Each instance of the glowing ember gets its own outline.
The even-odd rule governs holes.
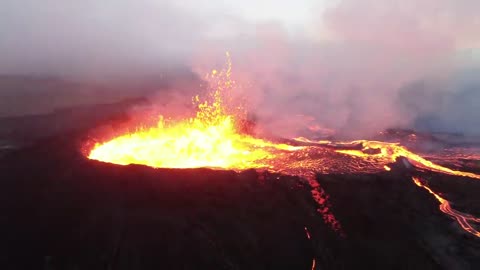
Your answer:
[[[304,228],[306,235],[307,239],[310,240],[311,238],[311,236],[309,232],[307,227],[304,227]]]
[[[304,227],[307,239],[310,240],[311,240],[311,236],[309,231],[307,227]],[[316,261],[314,257],[312,260],[312,264],[311,269],[313,270],[315,269]]]

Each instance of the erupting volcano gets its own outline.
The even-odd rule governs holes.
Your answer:
[[[165,121],[161,116],[156,127],[151,127],[130,134],[126,134],[100,145],[95,145],[88,158],[119,164],[144,164],[152,167],[175,168],[194,168],[203,167],[241,170],[249,168],[260,168],[269,167],[268,160],[274,159],[279,153],[277,151],[291,151],[301,148],[283,144],[278,144],[250,136],[239,132],[240,121],[245,115],[241,107],[233,107],[228,98],[234,82],[231,78],[231,63],[229,57],[228,68],[220,72],[213,70],[207,78],[214,88],[205,100],[201,100],[197,95],[193,100],[198,109],[195,117],[178,122]]]
[[[5,1],[0,5],[3,11],[0,21],[0,236],[0,270],[40,269],[51,270],[77,269],[142,270],[172,269],[279,270],[411,269],[446,270],[480,269],[480,34],[480,0],[405,0],[195,1],[151,0],[93,1]]]
[[[253,169],[301,177],[312,187],[312,195],[319,206],[318,211],[332,228],[342,234],[340,223],[329,208],[328,197],[314,178],[316,173],[372,173],[392,170],[390,165],[403,156],[407,161],[404,166],[414,166],[418,169],[479,180],[479,174],[451,169],[432,162],[406,148],[397,142],[388,142],[361,140],[348,142],[323,140],[317,141],[301,137],[289,139],[275,140],[258,137],[242,131],[242,123],[245,123],[246,113],[241,104],[235,104],[231,97],[235,82],[232,78],[232,65],[227,52],[227,67],[219,72],[214,70],[205,77],[211,88],[207,97],[194,96],[193,101],[198,109],[195,116],[181,121],[167,120],[160,116],[157,126],[145,127],[134,132],[125,134],[95,145],[87,157],[91,159],[123,165],[132,164],[141,164],[156,168],[198,168],[225,169],[238,171]],[[449,202],[441,197],[415,176],[413,182],[435,196],[440,203],[440,210],[455,219],[462,229],[480,238],[480,233],[473,227],[478,225],[480,219],[452,209]],[[450,156],[437,155],[435,160],[447,160]]]

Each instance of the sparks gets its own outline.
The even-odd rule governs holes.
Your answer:
[[[273,151],[294,150],[300,148],[283,144],[277,144],[240,133],[237,129],[237,119],[243,117],[241,108],[228,105],[229,99],[228,95],[235,83],[231,78],[231,62],[227,52],[228,61],[226,70],[222,71],[213,70],[206,79],[215,87],[208,97],[203,100],[198,96],[194,97],[194,102],[198,109],[195,117],[179,122],[167,122],[160,116],[157,126],[148,128],[124,135],[107,142],[95,145],[88,158],[122,165],[135,164],[142,164],[158,168],[162,167],[173,168],[195,168],[202,167],[235,169],[239,170],[251,168],[269,168],[268,164],[264,161],[273,157]]]
[[[305,225],[304,229],[306,234],[307,239],[310,240],[311,238],[311,236],[307,227]]]

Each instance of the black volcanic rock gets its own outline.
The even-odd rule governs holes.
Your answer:
[[[461,231],[456,223],[439,211],[437,201],[411,181],[411,171],[393,165],[393,171],[370,175],[318,175],[317,180],[328,195],[331,210],[342,226],[342,233],[335,232],[323,220],[311,195],[310,188],[303,180],[296,177],[249,171],[240,173],[202,169],[175,170],[171,169],[154,169],[143,166],[119,166],[86,159],[80,150],[83,141],[75,133],[41,141],[27,148],[9,153],[0,160],[1,235],[0,248],[0,269],[295,269],[311,269],[313,258],[317,269],[478,269],[480,265],[480,240]],[[480,191],[469,186],[471,195]],[[312,238],[307,238],[305,226]]]

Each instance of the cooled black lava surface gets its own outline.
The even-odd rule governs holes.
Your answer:
[[[82,139],[71,134],[42,141],[26,148],[9,153],[0,160],[1,235],[0,248],[0,269],[290,269],[311,269],[312,259],[316,260],[316,269],[478,269],[480,265],[480,240],[459,229],[457,224],[439,211],[437,201],[424,190],[415,186],[410,179],[411,172],[395,166],[392,171],[371,175],[318,175],[318,181],[329,196],[332,211],[340,222],[345,236],[333,231],[323,221],[310,194],[310,187],[297,177],[258,173],[250,170],[240,173],[202,169],[179,170],[167,169],[154,169],[143,166],[120,166],[88,160],[79,150]],[[480,194],[479,182],[468,181],[465,185],[469,195]],[[312,240],[306,238],[305,227],[309,230]]]

